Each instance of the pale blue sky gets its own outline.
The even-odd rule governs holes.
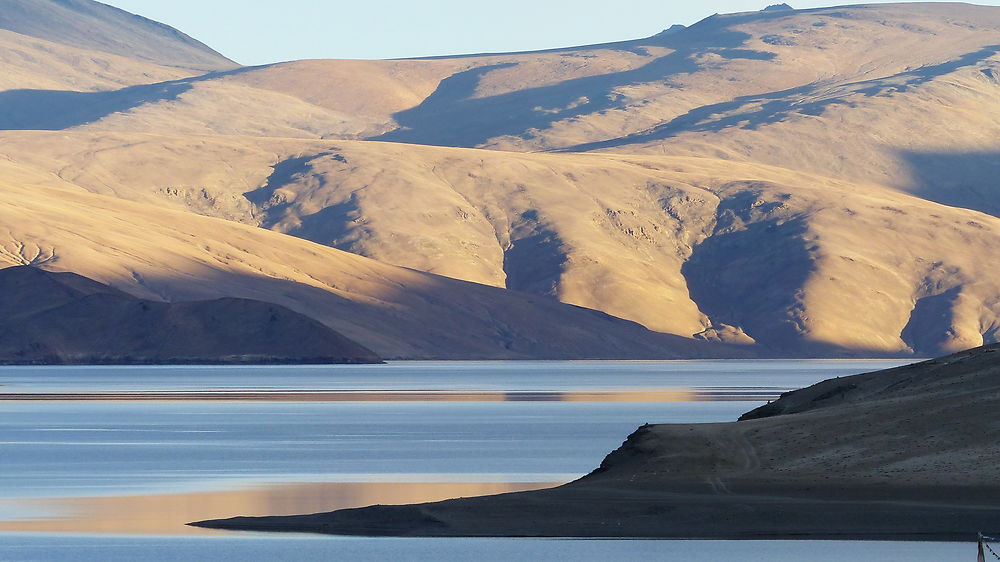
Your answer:
[[[652,35],[675,23],[691,24],[711,14],[758,10],[779,0],[704,0],[695,2],[671,0],[514,0],[484,2],[470,0],[102,0],[108,4],[172,25],[241,63],[251,65],[306,58],[391,58],[473,53],[530,50],[639,38]],[[805,8],[831,5],[830,1],[789,1],[794,8]],[[1000,5],[1000,0],[978,2],[979,4]]]

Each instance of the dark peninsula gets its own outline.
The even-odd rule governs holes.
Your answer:
[[[1000,524],[1000,345],[992,345],[925,362],[879,372],[830,380],[789,394],[730,423],[683,425],[647,425],[638,429],[592,473],[572,483],[545,490],[404,506],[378,506],[301,516],[244,518],[197,522],[197,526],[224,529],[391,536],[602,537],[784,539],[974,540],[977,532],[997,532]]]

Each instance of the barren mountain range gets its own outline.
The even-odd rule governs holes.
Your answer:
[[[178,31],[88,0],[0,0],[0,190],[0,263],[76,272],[144,298],[169,301],[230,296],[270,301],[307,314],[386,357],[615,357],[931,355],[997,341],[1000,313],[1000,265],[990,259],[1000,237],[1000,8],[947,3],[908,3],[719,15],[645,39],[540,52],[385,61],[302,61],[243,68]]]

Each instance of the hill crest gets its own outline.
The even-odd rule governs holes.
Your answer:
[[[227,70],[240,66],[212,49],[172,27],[93,0],[0,0],[0,28],[21,34],[79,48],[104,52],[159,64],[205,71]]]

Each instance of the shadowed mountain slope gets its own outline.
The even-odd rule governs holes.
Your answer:
[[[238,518],[195,523],[209,528],[399,536],[531,536],[786,539],[975,540],[977,531],[1000,527],[998,471],[1000,464],[1000,391],[998,346],[990,346],[933,361],[873,374],[837,379],[789,394],[757,412],[779,415],[735,423],[644,426],[634,433],[591,474],[570,484],[546,490],[405,506],[381,506],[291,517]]]
[[[844,115],[858,116],[848,123],[864,132],[864,141],[879,144],[878,130],[893,129],[885,149],[910,149],[907,139],[930,145],[932,140],[912,133],[926,129],[965,130],[971,109],[991,109],[989,84],[1000,39],[1000,8],[944,3],[909,3],[717,15],[683,30],[639,40],[538,52],[391,61],[301,61],[256,68],[199,82],[184,99],[149,105],[126,115],[110,115],[99,127],[161,133],[168,114],[174,131],[309,137],[370,138],[410,143],[517,150],[651,150],[680,136],[695,135],[678,144],[711,151],[712,135],[728,129],[756,131],[787,120],[818,135],[822,125],[837,126]],[[906,180],[895,170],[878,170],[892,154],[878,153],[853,165],[870,181],[883,179]],[[267,97],[285,96],[269,115],[256,115],[249,103],[252,89]],[[886,103],[913,104],[925,122],[919,123],[881,107]],[[306,103],[317,116],[310,124],[294,120],[294,111],[303,111]],[[734,141],[714,149],[735,159],[741,156]],[[931,105],[935,98],[955,87],[948,104]],[[224,122],[212,117],[226,104],[230,118]],[[864,118],[875,114],[880,122],[865,126]],[[787,168],[788,161],[767,161]],[[827,171],[836,163],[820,162]],[[279,118],[287,103],[290,114]]]
[[[92,0],[0,0],[0,28],[20,34],[90,51],[97,51],[158,64],[205,71],[230,69],[239,66],[205,45],[171,27]]]
[[[238,65],[171,28],[90,0],[1,0],[0,5],[0,102],[0,129],[61,129],[100,119],[111,113],[170,97],[162,92],[177,92],[177,86],[169,86],[178,79],[202,75],[207,70],[234,69]],[[157,83],[165,84],[147,89],[133,87]]]
[[[744,414],[740,421],[767,418],[836,407],[847,407],[855,403],[904,399],[913,395],[938,393],[942,394],[967,393],[971,395],[995,392],[996,378],[1000,373],[1000,345],[994,344],[927,361],[878,372],[831,379],[806,388],[786,393],[778,400]]]
[[[940,354],[998,340],[1000,296],[996,266],[984,258],[997,246],[996,166],[1000,152],[1000,8],[940,3],[908,3],[720,15],[646,39],[537,52],[387,61],[301,61],[194,76],[176,76],[149,84],[121,61],[120,87],[108,87],[114,65],[86,88],[33,87],[0,92],[0,128],[57,130],[0,133],[0,153],[21,168],[69,182],[75,189],[262,227],[388,263],[591,308],[676,336],[740,344],[756,343],[769,352],[797,356]]]
[[[377,363],[381,361],[374,353],[314,320],[280,306],[253,300],[228,298],[209,301],[168,303],[142,300],[73,273],[55,273],[28,266],[0,269],[0,310],[5,311],[0,321],[0,364],[64,364],[291,363]]]
[[[25,169],[0,159],[0,265],[38,265],[53,271],[73,271],[144,299],[171,303],[227,297],[269,301],[310,317],[387,358],[488,359],[642,358],[655,359],[746,355],[746,351],[648,331],[640,326],[596,311],[563,304],[550,299],[488,287],[388,265],[300,239],[228,221],[92,194],[51,174]]]
[[[87,51],[6,31],[0,29],[0,66],[4,70],[0,75],[0,113],[17,116],[27,124],[34,124],[39,115],[44,115],[46,96],[67,96],[75,92],[85,92],[115,90],[139,84],[157,83],[192,76],[196,71],[164,66],[97,51]],[[32,97],[39,92],[40,98]]]
[[[91,192],[244,222],[402,266],[529,293],[603,311],[669,334],[738,343],[755,341],[773,352],[791,355],[937,354],[996,340],[999,266],[981,258],[998,245],[999,219],[976,212],[939,205],[882,186],[851,183],[785,169],[706,158],[602,155],[528,154],[351,141],[332,142],[97,133],[22,133],[0,133],[0,150],[20,165],[41,171],[58,169],[61,177]]]

